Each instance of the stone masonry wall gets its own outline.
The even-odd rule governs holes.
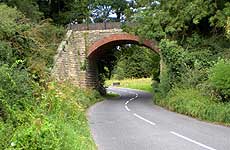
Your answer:
[[[111,29],[107,30],[99,30],[79,31],[75,31],[69,30],[67,33],[65,38],[58,47],[57,54],[54,58],[54,66],[52,74],[59,81],[63,81],[67,80],[73,83],[78,86],[83,87],[95,87],[97,84],[97,68],[95,63],[94,60],[89,60],[87,59],[88,47],[98,40],[111,35],[111,34],[115,34],[122,33],[122,29]]]

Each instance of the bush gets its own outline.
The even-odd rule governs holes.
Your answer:
[[[15,126],[10,119],[4,121],[0,120],[0,134],[1,138],[0,141],[0,145],[2,149],[44,149],[51,150],[55,149],[72,150],[80,150],[85,149],[90,150],[97,149],[90,134],[87,120],[85,115],[85,111],[89,106],[98,101],[99,95],[96,91],[83,91],[68,83],[59,84],[55,83],[50,83],[47,91],[43,91],[41,99],[36,103],[34,102],[27,105],[26,109],[22,110],[14,110],[14,115],[28,117],[28,119]]]
[[[21,12],[17,11],[17,9],[15,8],[11,8],[6,5],[0,4],[0,16],[1,20],[0,25],[0,40],[4,39],[8,39],[16,34],[16,32],[17,32],[27,27],[29,26],[25,23],[26,21],[26,20]]]
[[[185,73],[186,69],[187,54],[183,47],[179,46],[176,41],[165,40],[161,40],[160,45],[160,46],[162,57],[167,69],[169,80],[169,84],[172,85],[177,83],[181,81],[181,76]]]
[[[98,93],[91,91],[84,91],[66,83],[60,84],[46,82],[51,79],[48,76],[48,70],[52,67],[53,61],[53,57],[56,52],[56,48],[64,32],[63,28],[52,25],[48,19],[37,24],[33,23],[15,8],[11,8],[5,5],[0,4],[0,89],[0,149],[50,149],[77,150],[86,149],[88,150],[95,149],[95,145],[90,135],[89,129],[85,113],[86,108],[94,103],[98,100]],[[18,3],[28,16],[31,15],[35,20],[39,19],[40,13],[36,14],[29,13],[34,9],[27,9],[29,5],[25,6],[23,2]]]
[[[45,81],[47,77],[47,70],[51,68],[53,64],[53,57],[56,53],[56,49],[60,41],[64,34],[64,30],[62,27],[58,27],[51,24],[52,20],[43,20],[38,24],[34,24],[19,11],[17,9],[9,7],[0,3],[0,17],[2,20],[0,23],[0,64],[7,64],[11,66],[16,60],[24,60],[24,67],[31,73],[33,78],[37,81],[41,83],[41,85],[45,85]],[[20,3],[21,6],[24,3]]]
[[[11,48],[9,43],[2,41],[0,41],[0,65],[5,64],[13,65],[12,64],[14,63],[15,63],[15,62],[17,58],[15,57],[18,57],[14,55],[14,49]]]
[[[33,94],[35,85],[29,76],[29,73],[25,70],[21,70],[14,68],[11,67],[10,69],[8,65],[2,65],[0,68],[0,115],[4,120],[9,119],[14,122],[23,122],[22,118],[18,118],[14,113],[15,110],[20,110],[22,111],[26,109],[27,105],[33,103],[34,98]]]
[[[215,95],[221,98],[221,100],[226,101],[230,101],[230,60],[219,60],[214,66],[210,68],[209,77],[208,81],[212,88],[213,88],[214,92]]]
[[[160,82],[158,83],[159,82],[154,82],[153,87],[156,98],[159,99],[166,97],[171,88],[170,82],[169,81],[169,77],[168,72],[165,68],[165,70],[162,70],[160,77]]]

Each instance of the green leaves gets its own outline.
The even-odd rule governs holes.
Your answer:
[[[26,63],[23,64],[32,74],[35,80],[39,81],[44,82],[47,75],[46,71],[47,67],[52,67],[53,59],[56,49],[58,43],[62,37],[64,32],[63,28],[52,25],[51,24],[50,20],[44,20],[38,24],[34,24],[22,15],[22,13],[15,9],[1,4],[0,7],[0,18],[3,18],[0,22],[0,64],[7,64],[10,66],[15,63],[16,60],[22,60]]]
[[[149,77],[153,76],[155,78],[154,79],[158,80],[159,74],[159,55],[145,48],[140,47],[136,46],[130,46],[132,47],[128,47],[122,48],[122,51],[120,52],[120,56],[118,56],[118,60],[117,65],[114,71],[114,77],[118,79],[129,78],[136,78]]]
[[[43,14],[39,10],[36,0],[3,0],[7,5],[11,7],[16,8],[28,18],[32,21],[34,22],[38,22],[41,18]]]
[[[219,60],[210,70],[209,76],[209,80],[208,80],[213,89],[218,93],[215,94],[218,94],[224,102],[225,101],[229,101],[230,99],[230,60]]]
[[[12,37],[10,36],[16,35],[14,34],[24,26],[23,23],[25,20],[24,16],[18,11],[14,8],[9,8],[8,6],[1,4],[0,5],[0,19],[1,17],[0,24],[0,40],[6,39]]]
[[[176,41],[164,40],[163,39],[160,43],[161,54],[163,58],[164,63],[165,63],[168,69],[169,79],[169,83],[172,85],[178,83],[180,80],[180,78],[186,70],[186,64],[187,54],[183,48],[184,47],[179,46]]]
[[[201,30],[200,26],[206,25],[206,21],[208,21],[209,17],[215,13],[215,9],[214,5],[211,1],[205,0],[194,0],[190,1],[184,0],[173,0],[169,1],[161,1],[160,3],[153,5],[149,5],[152,7],[146,7],[141,11],[140,11],[133,15],[132,21],[136,22],[140,26],[135,27],[138,34],[148,38],[159,40],[166,37],[174,40],[182,38],[182,35],[190,34],[191,29],[197,30]],[[196,29],[193,27],[197,27]]]
[[[227,20],[229,16],[230,18],[230,3],[228,3],[230,2],[226,3],[224,9],[222,10],[217,10],[214,16],[210,17],[210,21],[212,26],[221,27],[225,27],[227,24]]]
[[[91,5],[92,5],[91,12],[92,10],[92,14],[90,15],[94,16],[96,22],[102,22],[110,20],[109,16],[112,14],[116,14],[116,21],[120,21],[121,17],[124,13],[125,10],[128,6],[128,2],[125,0],[118,0],[114,1],[108,0],[94,0]]]
[[[9,64],[11,65],[16,61],[17,57],[18,56],[15,56],[14,52],[15,52],[13,48],[11,48],[10,44],[6,42],[2,41],[0,41],[0,65],[5,64]]]

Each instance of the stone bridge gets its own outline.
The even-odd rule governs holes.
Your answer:
[[[54,59],[54,63],[53,74],[55,78],[59,81],[63,81],[67,80],[81,87],[94,87],[98,86],[98,71],[96,61],[100,55],[104,55],[106,50],[124,44],[135,44],[147,47],[155,52],[160,52],[155,41],[149,40],[144,40],[137,36],[126,33],[122,31],[120,23],[99,23],[95,24],[91,24],[87,25],[83,24],[72,25],[70,26],[65,38],[58,47],[57,54]]]

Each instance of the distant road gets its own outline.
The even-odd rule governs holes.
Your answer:
[[[171,112],[153,104],[151,94],[139,91],[122,88],[109,88],[108,90],[122,95],[118,98],[112,98],[96,104],[89,109],[88,113],[88,117],[92,133],[99,150],[230,150],[230,128],[200,121],[186,116]]]

